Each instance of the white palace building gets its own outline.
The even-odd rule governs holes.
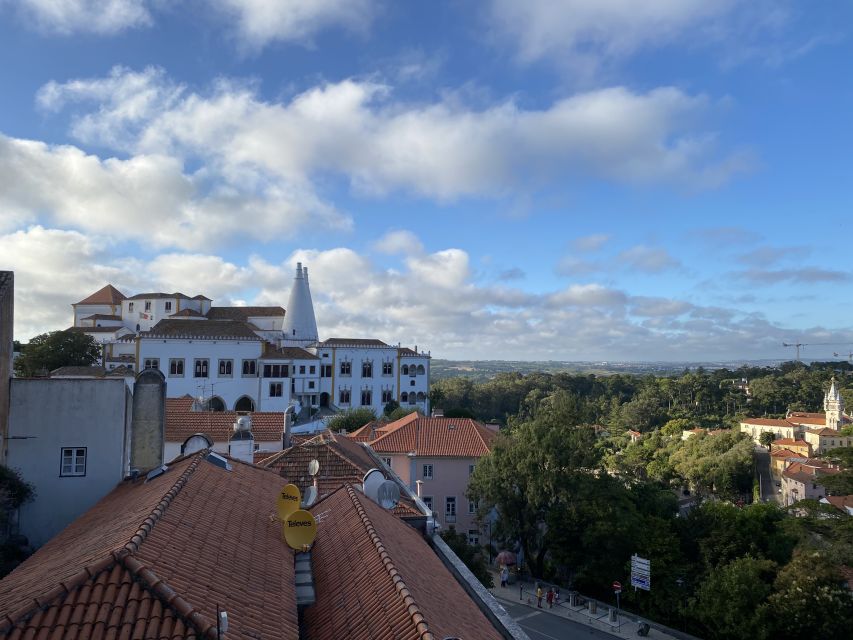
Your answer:
[[[203,400],[211,410],[262,411],[285,411],[290,407],[323,407],[334,411],[366,406],[379,415],[390,400],[429,415],[430,354],[374,339],[352,338],[319,339],[306,268],[298,263],[287,309],[279,307],[217,307],[205,296],[190,297],[180,293],[142,293],[127,297],[110,284],[74,305],[74,330],[93,336],[103,347],[103,366],[109,371],[137,372],[146,368],[158,368],[166,377],[168,397],[192,396]]]

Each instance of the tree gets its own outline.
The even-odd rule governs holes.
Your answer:
[[[391,415],[394,411],[400,408],[400,403],[392,399],[385,405],[383,411],[383,415],[387,417]]]
[[[491,588],[495,586],[489,569],[487,560],[484,558],[481,547],[477,547],[469,544],[465,535],[452,529],[448,529],[441,532],[440,534],[442,538],[459,558],[474,575],[486,588]]]
[[[7,525],[12,513],[24,504],[33,499],[35,493],[34,486],[24,481],[18,472],[0,464],[0,578],[8,573],[29,555],[30,551],[20,540],[5,537],[5,533],[8,529]]]
[[[88,366],[97,363],[100,358],[100,347],[92,337],[80,332],[67,330],[47,333],[36,336],[28,344],[24,345],[22,354],[15,360],[15,374],[21,377],[30,377],[40,375],[44,372],[49,372],[64,366]]]
[[[344,431],[349,432],[354,431],[372,421],[376,420],[376,416],[370,408],[364,407],[359,407],[342,412],[335,415],[328,421],[327,427],[332,431]]]
[[[761,433],[759,437],[759,443],[764,446],[769,448],[775,439],[775,433],[767,431]]]

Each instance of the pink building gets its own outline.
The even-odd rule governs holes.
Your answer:
[[[352,433],[351,437],[367,443],[399,477],[413,489],[433,511],[437,522],[444,528],[453,528],[467,535],[471,544],[486,543],[480,536],[487,531],[479,527],[476,521],[476,505],[465,496],[468,482],[480,457],[489,452],[491,443],[497,432],[497,427],[490,427],[471,419],[427,417],[412,413],[397,421],[385,425],[373,422]]]
[[[826,493],[820,481],[822,476],[838,473],[839,469],[822,460],[812,459],[807,459],[802,462],[794,462],[787,466],[782,474],[782,486],[783,504],[787,506],[791,505],[802,499],[822,499]]]

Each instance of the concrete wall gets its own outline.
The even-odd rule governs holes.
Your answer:
[[[34,501],[22,507],[20,515],[20,530],[36,547],[43,544],[115,487],[125,477],[130,413],[130,395],[123,379],[13,379],[11,386],[10,435],[7,464],[19,470],[25,480],[35,485],[36,496]],[[84,476],[60,476],[61,449],[66,447],[86,448],[86,471]]]
[[[132,427],[130,451],[130,467],[144,473],[163,464],[165,440],[165,409],[166,383],[162,373],[156,370],[150,369],[138,374],[134,385],[132,413]]]
[[[0,465],[4,462],[6,451],[6,436],[8,432],[9,398],[13,351],[13,318],[14,274],[10,271],[0,271]]]

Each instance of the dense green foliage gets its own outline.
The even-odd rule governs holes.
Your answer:
[[[8,535],[8,524],[13,512],[34,497],[34,489],[32,485],[24,481],[18,472],[0,464],[0,577],[6,575],[31,552],[20,540],[16,540]]]
[[[485,412],[478,417],[507,420],[490,453],[479,461],[469,485],[469,497],[490,510],[493,504],[499,516],[493,532],[496,543],[521,550],[529,573],[603,599],[613,599],[609,586],[614,579],[628,584],[632,553],[651,559],[652,591],[627,591],[622,595],[625,607],[706,638],[842,637],[853,620],[853,601],[841,585],[841,565],[853,565],[853,519],[826,505],[804,500],[791,513],[773,504],[751,504],[754,479],[752,441],[731,428],[681,439],[683,431],[698,425],[718,426],[711,417],[725,411],[726,396],[733,395],[730,371],[727,382],[713,374],[698,372],[668,379],[549,375],[509,376],[476,386],[458,378],[440,384],[446,407]],[[794,365],[779,371],[763,371],[763,393],[787,388],[793,379],[804,395],[787,398],[799,410],[818,410],[829,371]],[[769,394],[747,405],[745,396],[731,403],[737,408],[769,410],[774,400]],[[629,426],[645,433],[633,443],[623,429]],[[833,457],[846,464],[853,451],[836,450]],[[604,423],[609,433],[593,425]]]
[[[442,538],[479,581],[486,587],[490,588],[494,587],[494,583],[483,548],[475,546],[469,545],[465,535],[453,529],[447,529],[440,533]]]
[[[41,334],[31,339],[29,343],[23,346],[21,355],[15,360],[15,374],[21,377],[27,377],[45,375],[59,367],[68,366],[86,366],[96,364],[100,357],[100,348],[92,337],[82,333],[73,331],[56,331],[48,333]]]
[[[351,432],[359,428],[376,419],[376,416],[370,408],[364,407],[358,407],[334,415],[329,421],[327,425],[329,429],[335,432],[342,431]]]

